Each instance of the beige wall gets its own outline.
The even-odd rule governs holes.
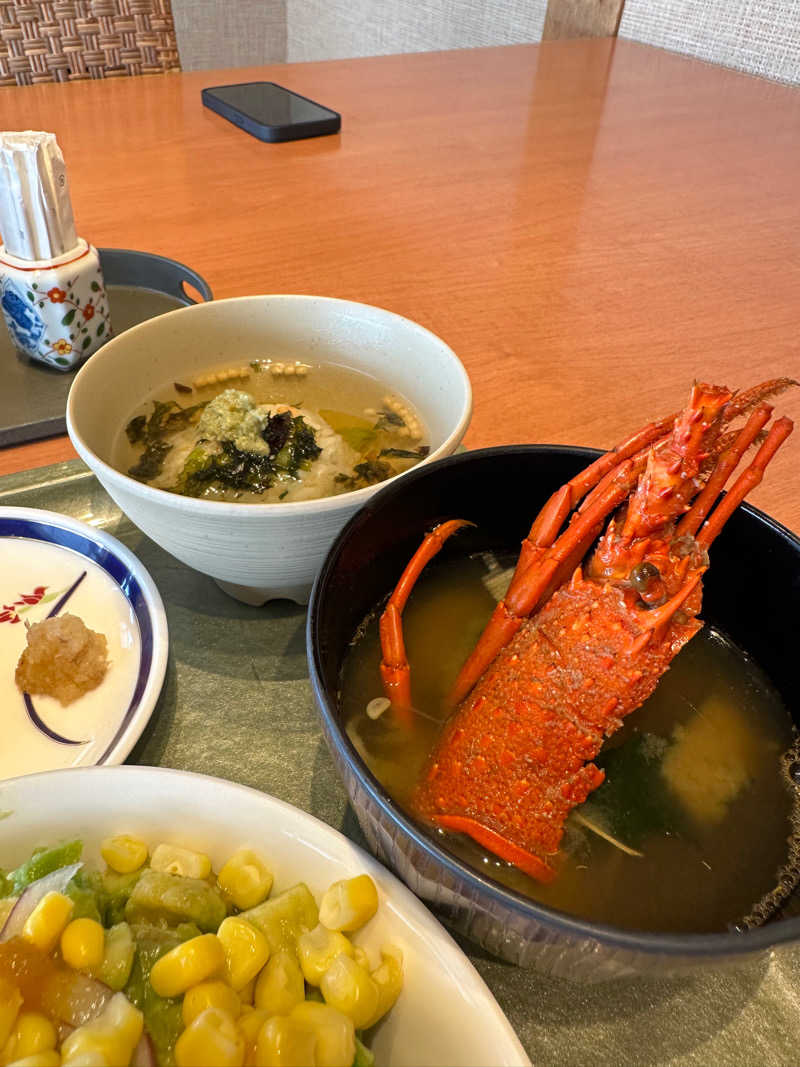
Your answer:
[[[171,0],[180,55],[184,70],[243,66],[272,62],[297,61],[540,41],[548,0]],[[619,32],[621,36],[784,81],[800,84],[800,0],[626,0]]]
[[[287,60],[297,61],[437,50],[540,41],[548,0],[287,0]]]
[[[619,31],[620,36],[779,80],[800,84],[800,0],[626,0]]]
[[[188,70],[254,65],[286,61],[286,0],[171,0],[178,47],[182,68]]]
[[[298,61],[539,41],[548,0],[171,0],[182,67],[186,70],[241,66],[271,62]]]

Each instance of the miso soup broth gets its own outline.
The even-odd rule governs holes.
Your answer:
[[[219,367],[190,379],[167,383],[140,402],[120,431],[114,447],[114,465],[123,472],[156,487],[190,496],[245,503],[273,503],[312,499],[356,490],[401,473],[427,456],[429,449],[425,425],[406,399],[367,374],[340,365],[307,363],[291,360],[257,360]]]
[[[440,845],[488,876],[547,905],[584,918],[625,928],[665,932],[711,932],[764,920],[774,901],[755,916],[752,911],[782,880],[785,889],[795,882],[797,798],[787,772],[797,742],[793,723],[780,698],[758,667],[720,632],[706,625],[676,658],[651,698],[608,740],[596,762],[606,770],[606,780],[569,818],[557,862],[558,876],[546,887],[492,856],[466,836],[436,831]],[[425,571],[403,612],[415,712],[409,725],[390,708],[374,719],[365,710],[370,701],[381,696],[377,615],[361,628],[342,671],[342,714],[348,735],[374,774],[400,806],[406,807],[443,723],[442,700],[506,586],[511,560],[485,555],[443,562]]]

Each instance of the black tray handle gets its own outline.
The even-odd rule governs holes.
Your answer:
[[[152,253],[122,249],[98,248],[105,284],[126,286],[158,291],[169,294],[187,305],[197,303],[184,288],[184,283],[188,283],[198,291],[206,302],[213,299],[211,288],[201,276],[180,262]]]

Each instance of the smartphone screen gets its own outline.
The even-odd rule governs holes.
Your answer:
[[[273,132],[292,129],[299,131],[306,129],[310,134],[334,132],[339,129],[340,118],[337,113],[295,93],[275,83],[267,82],[253,82],[203,89],[203,102],[234,122],[233,111],[260,127]],[[247,124],[244,128],[258,136],[257,130]]]

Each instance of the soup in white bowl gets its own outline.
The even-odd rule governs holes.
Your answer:
[[[118,450],[133,417],[152,414],[148,402],[169,386],[179,407],[189,407],[198,380],[259,361],[310,368],[306,381],[332,373],[334,367],[379,386],[370,400],[324,399],[324,409],[362,419],[373,433],[385,396],[407,408],[412,431],[419,425],[420,439],[401,438],[411,449],[430,449],[415,465],[428,464],[455,451],[467,428],[471,412],[471,389],[465,370],[451,348],[423,327],[390,311],[325,297],[277,295],[239,298],[196,305],[150,320],[113,339],[88,361],[76,377],[67,402],[67,425],[74,447],[127,516],[167,552],[214,579],[229,593],[256,605],[281,596],[304,603],[325,554],[342,525],[373,495],[379,483],[360,485],[355,478],[360,459],[333,472],[353,479],[353,487],[332,496],[258,503],[183,495],[133,477]],[[230,379],[230,386],[241,392],[250,379]],[[192,390],[192,395],[173,390],[175,382]],[[376,443],[378,452],[396,445]],[[198,388],[212,400],[207,384]],[[310,393],[288,399],[306,401]],[[403,478],[405,470],[388,475]]]

